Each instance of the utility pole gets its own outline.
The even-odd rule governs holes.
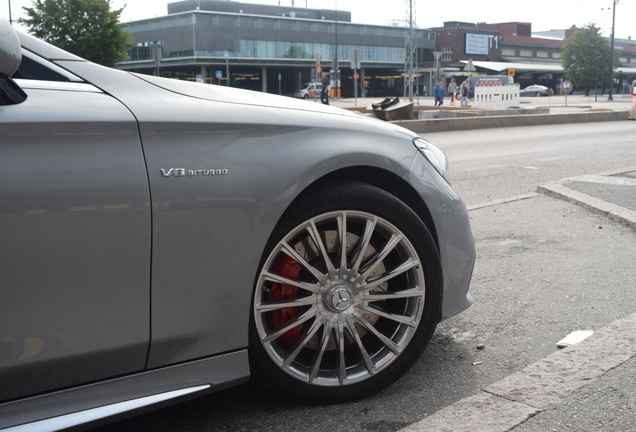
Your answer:
[[[408,0],[407,9],[407,22],[405,46],[405,60],[404,75],[405,79],[404,84],[404,97],[408,97],[410,102],[412,103],[417,92],[417,88],[415,88],[416,56],[416,43],[415,6],[415,0]]]
[[[337,0],[336,0],[335,7],[335,51],[333,63],[334,63],[334,73],[335,77],[331,75],[330,79],[334,82],[335,93],[334,91],[334,99],[337,99],[339,95],[339,72],[338,49],[338,11]]]
[[[612,12],[613,16],[612,19],[612,26],[611,43],[610,41],[611,49],[611,53],[610,76],[610,84],[608,96],[608,101],[613,101],[612,93],[613,87],[614,75],[615,45],[615,17],[616,5],[619,0],[613,0],[613,7]]]

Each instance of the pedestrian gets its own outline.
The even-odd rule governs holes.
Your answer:
[[[323,73],[322,75],[321,96],[321,102],[324,104],[329,105],[330,78],[327,73]]]
[[[466,80],[461,83],[459,94],[460,92],[460,107],[468,107],[468,87],[467,80]]]
[[[632,104],[631,111],[629,117],[629,119],[634,120],[636,120],[636,81],[635,79],[632,83]]]
[[[451,106],[455,107],[456,105],[456,100],[457,86],[456,82],[454,78],[452,78],[451,81],[448,86],[448,93],[451,97]]]
[[[443,106],[444,92],[445,94],[444,89],[443,82],[441,79],[440,82],[439,80],[434,88],[435,106]]]

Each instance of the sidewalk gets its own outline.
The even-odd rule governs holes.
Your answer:
[[[401,432],[460,431],[483,432],[541,432],[562,430],[567,431],[609,431],[618,432],[634,430],[636,422],[636,399],[633,389],[636,373],[636,313],[617,321],[600,330],[582,342],[555,353],[498,382],[494,383],[475,395],[459,401],[400,431]],[[583,399],[586,403],[577,403]]]
[[[563,112],[571,111],[576,112],[585,109],[602,109],[626,111],[631,109],[632,98],[632,94],[625,94],[613,95],[613,101],[608,101],[608,95],[604,94],[594,95],[589,96],[579,95],[559,95],[544,97],[526,97],[520,98],[519,106],[522,108],[527,107],[542,107],[554,109]],[[372,104],[383,100],[385,98],[364,98],[358,97],[357,101],[353,98],[348,98],[330,99],[331,105],[343,108],[364,108]],[[415,106],[429,107],[434,107],[434,99],[431,97],[419,97],[414,100]],[[447,102],[442,108],[447,109],[450,107]],[[406,97],[400,97],[400,100],[407,101]],[[316,103],[320,103],[319,99]]]
[[[583,341],[558,351],[487,387],[473,396],[463,399],[399,431],[402,432],[457,431],[486,432],[525,432],[566,431],[589,432],[605,431],[619,432],[636,430],[636,395],[633,391],[636,380],[636,312],[602,328]],[[636,166],[619,170],[570,178],[537,187],[537,192],[573,203],[617,221],[636,231]]]
[[[585,96],[581,95],[567,96],[563,95],[544,97],[524,97],[519,100],[518,107],[453,108],[447,105],[435,108],[433,98],[423,97],[414,99],[414,111],[418,119],[412,120],[402,120],[393,122],[417,133],[423,133],[505,127],[526,126],[588,122],[628,120],[632,104],[632,95],[613,95],[613,100],[608,102],[607,95],[597,95]],[[381,101],[381,98],[360,98],[356,99],[338,99],[330,101],[331,105],[371,115],[372,111],[365,109],[373,103]],[[402,102],[407,98],[400,98]]]

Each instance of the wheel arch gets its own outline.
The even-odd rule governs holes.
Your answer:
[[[303,190],[294,201],[300,198],[307,193],[334,183],[340,183],[348,181],[356,181],[369,184],[384,190],[398,198],[406,204],[416,213],[426,226],[433,238],[438,252],[440,248],[437,232],[435,225],[427,204],[408,182],[393,173],[377,167],[358,166],[356,167],[343,168],[332,172],[316,180]],[[290,208],[295,204],[292,201]]]

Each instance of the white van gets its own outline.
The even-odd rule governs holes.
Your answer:
[[[321,82],[311,82],[303,85],[302,88],[294,93],[294,97],[305,99],[313,97],[320,97],[322,84]]]

